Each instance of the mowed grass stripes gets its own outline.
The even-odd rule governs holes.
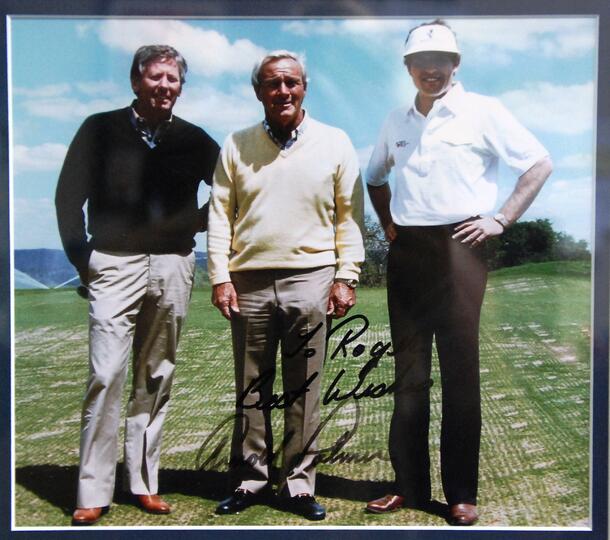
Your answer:
[[[589,504],[590,284],[590,267],[582,263],[540,263],[490,273],[481,326],[481,372],[483,415],[479,501],[482,526],[587,526]],[[87,304],[72,291],[18,291],[15,296],[15,395],[16,525],[25,527],[68,526],[75,499],[81,400],[87,375]],[[165,426],[160,483],[162,493],[175,509],[168,517],[143,514],[121,490],[122,466],[118,467],[117,490],[111,511],[98,526],[307,525],[311,523],[270,506],[255,506],[237,516],[214,516],[213,509],[226,492],[226,475],[234,400],[232,348],[228,324],[210,304],[210,290],[206,288],[194,291],[188,321],[183,332],[170,410]],[[387,395],[377,398],[345,399],[324,427],[319,440],[325,459],[318,467],[317,497],[327,507],[328,517],[321,525],[445,526],[445,520],[439,514],[405,510],[381,517],[362,512],[367,499],[386,493],[393,478],[386,447],[393,399]],[[327,358],[323,380],[324,393],[342,368],[345,372],[338,383],[342,395],[354,387],[375,343],[390,342],[384,289],[360,289],[356,314],[364,314],[370,323],[367,331],[333,359]],[[434,497],[444,503],[438,463],[440,400],[437,361],[433,367],[431,446]],[[389,384],[393,378],[392,358],[384,355],[363,384]],[[347,330],[358,331],[363,324],[360,318],[343,327],[329,341],[329,352],[335,351]],[[273,411],[274,447],[280,446],[283,424],[282,411]],[[347,432],[353,432],[345,446],[333,453],[330,449]],[[333,401],[322,407],[322,418],[327,418],[339,403]],[[280,392],[281,373],[277,372],[276,391]]]

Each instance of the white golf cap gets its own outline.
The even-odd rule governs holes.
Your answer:
[[[435,51],[460,54],[455,36],[452,30],[444,25],[436,24],[431,24],[415,28],[410,34],[405,45],[404,56],[420,52],[429,51]]]

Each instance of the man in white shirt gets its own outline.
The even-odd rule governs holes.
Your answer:
[[[488,273],[481,250],[484,240],[500,234],[526,211],[553,169],[546,149],[496,99],[468,92],[453,80],[461,60],[454,33],[444,22],[437,20],[411,29],[405,45],[404,62],[418,91],[414,104],[391,112],[382,129],[367,170],[366,178],[371,199],[390,244],[388,263],[388,304],[395,357],[396,387],[389,445],[396,480],[394,493],[368,503],[367,512],[384,513],[404,507],[423,508],[431,499],[428,435],[430,414],[429,398],[432,343],[435,338],[439,361],[442,391],[441,470],[443,489],[449,508],[448,521],[454,525],[472,525],[479,519],[476,506],[481,418],[479,370],[479,318]],[[501,158],[519,177],[513,192],[495,215],[498,163]],[[395,176],[395,194],[391,194],[387,179],[392,169]]]

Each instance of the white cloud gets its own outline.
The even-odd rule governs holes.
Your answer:
[[[399,35],[405,37],[407,32],[413,25],[418,24],[418,21],[411,19],[386,19],[376,18],[374,19],[365,18],[361,19],[329,20],[292,21],[282,25],[282,30],[287,33],[291,33],[302,36],[321,35],[348,34],[353,34],[361,37],[379,39],[377,38]]]
[[[544,189],[547,201],[553,203],[549,206],[553,208],[558,212],[564,212],[569,211],[577,204],[586,204],[586,216],[590,215],[592,210],[591,205],[591,189],[593,182],[590,176],[584,176],[575,178],[563,178],[549,179]],[[544,204],[541,200],[539,204]]]
[[[317,91],[321,92],[327,103],[333,103],[332,108],[335,114],[350,118],[353,114],[353,104],[345,99],[337,99],[337,96],[342,96],[346,93],[343,87],[345,79],[339,79],[322,71],[315,70],[310,70],[309,79],[309,88],[315,87]]]
[[[61,242],[59,236],[56,219],[54,201],[49,198],[32,199],[16,198],[13,203],[14,235],[14,248],[19,249],[25,249],[46,248],[61,249]]]
[[[522,122],[530,128],[535,130],[566,135],[574,135],[583,133],[590,130],[594,127],[594,113],[593,109],[594,97],[594,86],[592,82],[576,85],[561,86],[545,82],[528,84],[525,88],[506,92],[499,97],[512,113],[516,115]]]
[[[226,134],[254,123],[263,117],[262,107],[256,98],[252,88],[249,84],[238,85],[221,90],[209,84],[194,86],[188,84],[177,102],[174,111],[179,116],[210,129]],[[31,90],[33,96],[39,95],[44,97],[28,97],[21,102],[21,106],[31,115],[66,122],[81,121],[88,116],[95,113],[125,107],[132,98],[127,87],[121,92],[119,86],[109,81],[101,81],[95,82],[75,82],[72,86],[68,85],[66,95],[46,97],[43,91],[38,93],[36,88]],[[94,97],[103,93],[103,97]]]
[[[122,90],[116,82],[107,80],[105,81],[88,81],[75,83],[76,88],[81,92],[86,95],[92,96],[97,95],[114,95],[119,94]]]
[[[246,127],[262,119],[264,114],[261,105],[258,101],[251,86],[247,85],[241,85],[229,88],[224,92],[210,85],[204,85],[191,89],[180,98],[175,107],[176,114],[192,122],[203,126],[206,130],[211,129],[226,135],[230,132]]]
[[[76,31],[79,38],[82,38],[86,36],[93,27],[95,23],[89,22],[84,22],[86,23],[77,24],[76,27]]]
[[[29,115],[67,122],[83,119],[87,116],[94,113],[126,106],[132,98],[131,91],[126,81],[124,89],[113,81],[107,80],[100,81],[75,81],[71,83],[63,83],[30,88],[19,88],[14,91],[18,98],[17,102]]]
[[[541,51],[545,56],[563,58],[577,57],[595,48],[595,19],[591,17],[572,17],[560,18],[556,17],[534,18],[516,17],[512,18],[477,18],[448,20],[457,35],[459,42],[463,47],[474,47],[481,51],[485,50],[489,54],[495,55],[500,51],[518,52]]]
[[[108,94],[110,93],[115,94],[123,90],[115,81],[109,80],[100,80],[98,81],[82,81],[71,84],[67,82],[28,88],[22,87],[13,87],[13,93],[17,96],[23,96],[26,98],[54,98],[73,94],[77,91],[86,95]]]
[[[24,96],[27,98],[49,98],[61,96],[69,93],[71,88],[70,83],[62,83],[58,84],[53,84],[32,88],[17,87],[13,88],[13,94],[17,96]]]
[[[246,73],[250,71],[256,59],[265,54],[265,50],[247,39],[238,39],[231,43],[225,35],[213,30],[204,30],[182,21],[149,19],[145,20],[111,19],[103,22],[98,30],[101,41],[105,44],[131,54],[141,45],[149,43],[166,43],[178,49],[187,60],[190,69],[197,74],[207,76],[215,76],[225,73]]]
[[[282,25],[282,30],[287,33],[294,34],[305,37],[312,36],[320,36],[345,35],[352,36],[355,46],[368,50],[372,47],[380,48],[384,51],[390,51],[393,59],[397,55],[393,51],[401,51],[405,37],[409,30],[417,21],[406,19],[349,19],[345,20],[326,20],[292,21]]]
[[[338,24],[337,22],[328,20],[318,20],[304,21],[301,20],[297,21],[291,21],[282,25],[282,31],[296,35],[302,36],[319,35],[331,35],[337,32]]]
[[[378,19],[347,19],[339,23],[341,31],[345,33],[349,33],[370,38],[388,37],[391,35],[400,37],[404,40],[409,30],[415,25],[419,24],[420,20],[408,19]]]
[[[579,177],[575,178],[567,178],[549,179],[532,205],[522,219],[550,218],[555,229],[564,231],[571,235],[578,240],[583,239],[591,244],[591,218],[593,214],[592,181],[591,177]]]
[[[591,153],[579,153],[577,154],[572,154],[564,156],[560,159],[555,161],[555,165],[559,167],[563,167],[573,169],[591,169],[593,165],[593,157]]]
[[[105,99],[96,99],[89,101],[82,101],[78,99],[60,97],[54,98],[35,100],[27,100],[23,104],[28,113],[34,116],[49,118],[61,121],[71,121],[81,119],[98,112],[114,109],[126,106],[129,102],[129,98],[121,97]]]
[[[487,62],[506,64],[511,60],[509,52],[540,52],[547,57],[568,58],[578,57],[594,49],[596,37],[596,20],[591,17],[555,17],[533,18],[516,17],[506,18],[488,17],[490,18],[446,18],[447,21],[457,34],[460,47]],[[361,43],[368,46],[371,41],[382,45],[389,50],[396,50],[396,38],[404,41],[410,29],[424,21],[420,19],[407,19],[358,18],[339,21],[319,20],[289,22],[283,25],[282,30],[302,36],[342,34],[352,34],[361,38]]]
[[[356,149],[359,161],[361,171],[364,176],[367,167],[373,150],[373,145],[368,145],[368,146],[361,148]]]
[[[63,144],[53,143],[44,143],[40,145],[31,147],[23,145],[15,145],[13,149],[13,166],[15,175],[27,171],[58,171],[62,164],[67,151],[67,146]]]

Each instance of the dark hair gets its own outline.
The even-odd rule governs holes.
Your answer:
[[[460,55],[456,53],[442,52],[438,52],[438,54],[440,54],[447,55],[451,60],[452,64],[456,67],[460,64]],[[410,62],[411,58],[409,57],[414,56],[410,54],[404,57],[403,60],[404,65],[408,68],[410,67]],[[413,53],[416,54],[418,53]]]
[[[134,55],[130,72],[130,78],[132,82],[140,80],[142,74],[147,64],[154,60],[160,60],[174,59],[178,66],[181,84],[185,83],[185,78],[188,68],[186,61],[180,53],[174,48],[168,45],[147,45],[139,47]]]

